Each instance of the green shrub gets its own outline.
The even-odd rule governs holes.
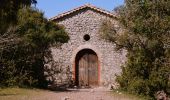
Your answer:
[[[69,38],[66,32],[65,31],[64,27],[60,26],[55,23],[48,21],[45,17],[44,19],[43,13],[39,12],[37,9],[31,8],[24,8],[19,10],[18,15],[18,21],[16,26],[11,26],[9,33],[6,33],[6,35],[1,35],[5,37],[1,37],[6,41],[0,43],[0,86],[18,86],[22,87],[29,86],[38,86],[42,87],[46,86],[44,76],[44,57],[50,45],[57,43],[63,43],[67,42]]]

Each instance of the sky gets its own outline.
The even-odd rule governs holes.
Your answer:
[[[124,0],[37,0],[38,4],[35,6],[39,9],[43,12],[44,12],[46,18],[47,17],[48,19],[57,15],[73,9],[76,8],[85,4],[91,4],[98,7],[102,8],[106,10],[111,11],[116,7],[123,4],[124,2]]]

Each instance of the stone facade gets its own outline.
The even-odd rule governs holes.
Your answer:
[[[115,44],[112,43],[105,40],[100,37],[100,32],[99,32],[102,22],[102,21],[107,20],[106,19],[111,21],[118,31],[121,31],[115,18],[109,15],[92,8],[88,6],[87,6],[82,9],[78,10],[74,12],[59,18],[55,20],[53,19],[56,23],[60,24],[65,26],[66,31],[67,31],[70,38],[70,40],[59,48],[54,46],[50,48],[52,57],[51,59],[46,59],[45,69],[46,69],[45,75],[47,76],[47,80],[54,84],[58,85],[67,84],[72,80],[74,81],[74,77],[75,69],[74,71],[75,62],[75,58],[78,52],[84,49],[90,49],[94,51],[97,54],[99,62],[100,70],[100,86],[107,86],[115,83],[115,74],[120,74],[121,72],[121,67],[120,67],[126,60],[126,52],[125,50],[119,51],[115,51]],[[87,41],[83,38],[87,33],[90,37],[91,38]]]

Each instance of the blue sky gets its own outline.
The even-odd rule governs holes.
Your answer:
[[[38,5],[37,3],[36,7],[39,8],[43,13],[44,11],[45,17],[50,18],[55,16],[66,11],[68,11],[72,9],[88,3],[89,3],[95,6],[100,7],[107,10],[111,11],[116,7],[123,4],[124,2],[124,0],[36,0],[38,1]]]

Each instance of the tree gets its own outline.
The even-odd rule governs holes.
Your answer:
[[[115,34],[115,32],[112,33],[112,35],[102,30],[102,34],[103,38],[108,39],[113,42],[116,43],[118,48],[124,48],[128,50],[126,66],[122,67],[122,75],[117,77],[117,81],[120,85],[121,89],[128,91],[132,93],[153,97],[154,97],[154,94],[158,91],[164,90],[165,92],[169,94],[170,92],[170,79],[169,81],[170,73],[170,49],[165,47],[165,45],[168,45],[170,38],[170,1],[166,0],[125,0],[125,5],[121,7],[120,8],[117,12],[118,12],[118,20],[120,21],[120,25],[123,29],[123,31],[124,32]],[[110,26],[108,27],[112,27],[114,26]]]
[[[0,0],[0,25],[1,25],[0,29],[0,33],[1,35],[5,33],[10,25],[12,25],[16,23],[17,21],[17,14],[18,10],[26,6],[31,6],[31,4],[35,4],[37,3],[36,0]]]
[[[63,43],[67,42],[69,38],[63,27],[55,24],[55,23],[48,21],[45,17],[44,19],[43,13],[34,8],[25,7],[25,8],[19,10],[18,15],[17,23],[15,27],[11,27],[10,36],[13,36],[7,40],[2,41],[0,44],[1,45],[0,52],[0,80],[0,85],[3,86],[43,86],[45,85],[43,77],[43,68],[44,58],[46,51],[50,46],[51,45],[59,43]],[[3,38],[1,39],[5,39],[5,34]]]

